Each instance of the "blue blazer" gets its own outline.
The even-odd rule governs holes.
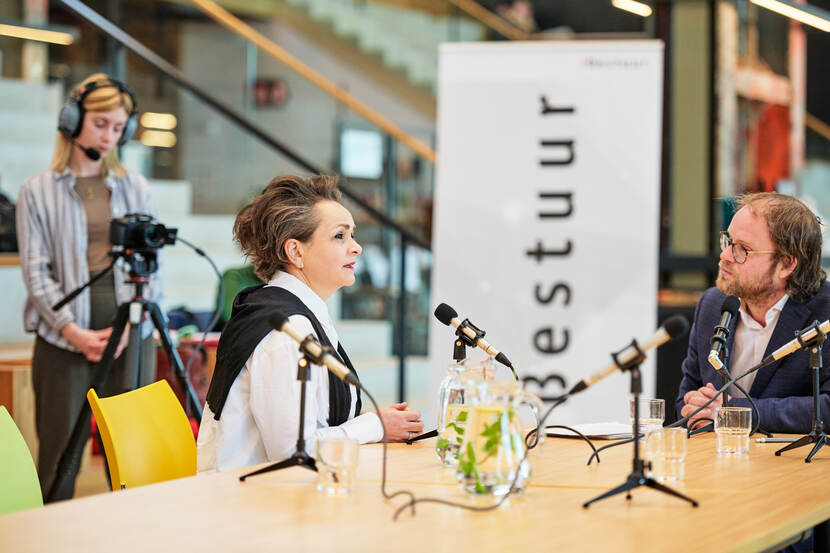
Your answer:
[[[813,372],[809,367],[809,353],[802,349],[758,371],[749,393],[759,408],[761,427],[767,431],[787,433],[807,433],[811,430],[813,414],[812,391]],[[682,366],[683,375],[676,402],[676,410],[679,418],[684,395],[711,382],[717,389],[722,386],[720,376],[709,363],[707,358],[711,347],[709,342],[715,326],[719,324],[721,316],[720,308],[726,296],[716,288],[709,288],[703,295],[697,305],[689,337],[689,348]],[[830,283],[824,281],[818,293],[801,304],[790,298],[785,304],[763,357],[765,357],[795,337],[795,332],[809,325],[815,320],[822,322],[830,317]],[[822,351],[823,367],[820,371],[819,401],[821,418],[830,427],[830,344],[828,340]],[[731,352],[736,324],[739,317],[734,317],[730,325],[727,346]],[[746,398],[730,398],[730,405],[751,406]],[[733,368],[728,361],[727,366],[734,377],[741,374],[751,367]]]

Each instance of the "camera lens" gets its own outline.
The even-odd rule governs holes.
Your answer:
[[[164,244],[166,234],[166,230],[164,226],[160,224],[148,224],[146,227],[144,232],[146,245],[151,248],[161,248]]]

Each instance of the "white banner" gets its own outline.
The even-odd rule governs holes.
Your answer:
[[[561,395],[582,378],[608,365],[611,352],[620,350],[636,337],[643,342],[656,328],[663,45],[657,41],[443,44],[440,53],[438,104],[438,160],[434,221],[433,307],[444,301],[487,332],[486,339],[509,356],[529,389],[548,399]],[[616,374],[559,407],[549,424],[628,420],[629,376]],[[433,320],[430,330],[430,391],[435,393],[451,359],[453,330]],[[653,352],[643,368],[643,396],[654,396]],[[475,361],[485,355],[478,349],[467,353]]]

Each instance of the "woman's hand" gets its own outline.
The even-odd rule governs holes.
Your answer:
[[[87,358],[91,362],[97,362],[101,360],[102,355],[112,331],[111,327],[106,329],[96,330],[82,329],[75,322],[71,322],[61,328],[61,334]]]
[[[420,419],[422,413],[407,408],[407,403],[403,402],[387,407],[381,408],[377,413],[382,419],[386,429],[387,440],[390,442],[403,442],[410,438],[419,434],[423,431],[424,424]]]

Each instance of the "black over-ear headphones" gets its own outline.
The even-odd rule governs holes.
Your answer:
[[[129,96],[132,103],[132,110],[125,124],[118,142],[119,147],[124,145],[133,135],[138,125],[138,118],[137,103],[133,92],[122,82],[112,79],[89,82],[67,98],[60,112],[58,122],[58,130],[70,139],[77,137],[81,132],[86,111],[83,105],[84,99],[94,90],[102,88],[115,88]]]

